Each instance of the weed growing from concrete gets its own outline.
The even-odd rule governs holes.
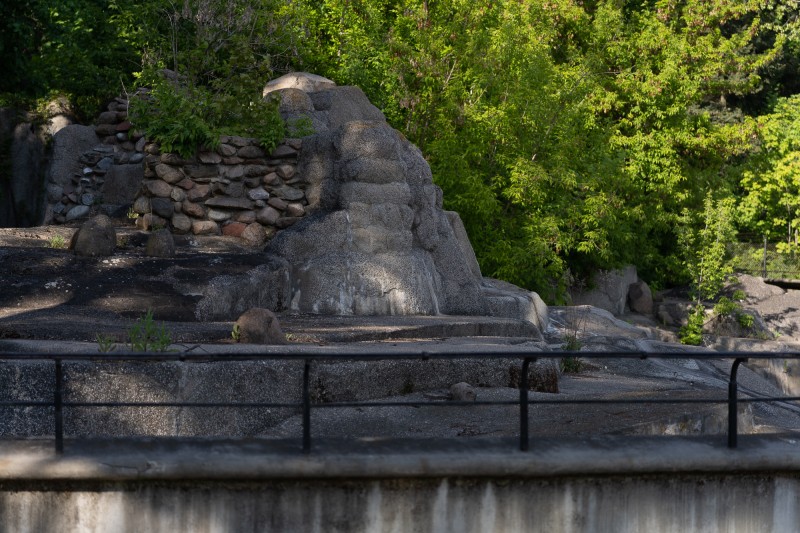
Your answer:
[[[98,351],[102,353],[108,353],[114,351],[116,347],[116,344],[113,338],[106,336],[102,334],[97,334],[96,339],[98,346]]]
[[[153,319],[152,310],[148,310],[144,316],[138,319],[136,324],[129,331],[129,337],[131,350],[138,352],[145,352],[149,351],[162,352],[168,351],[169,346],[172,344],[171,336],[163,324],[157,325]]]

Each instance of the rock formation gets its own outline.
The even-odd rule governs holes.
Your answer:
[[[442,210],[442,191],[432,181],[431,171],[420,150],[387,124],[384,117],[357,87],[339,87],[317,77],[305,83],[297,73],[288,81],[276,80],[264,93],[280,95],[282,115],[289,124],[303,120],[312,124],[316,133],[303,139],[297,173],[303,177],[309,215],[295,225],[277,234],[267,247],[267,252],[284,259],[289,266],[291,284],[289,310],[304,313],[377,315],[432,314],[494,315],[528,319],[540,328],[546,326],[546,308],[536,294],[484,281],[458,215]]]

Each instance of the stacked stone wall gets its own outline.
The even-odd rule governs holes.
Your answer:
[[[109,206],[108,213],[133,201],[141,181],[141,168],[144,158],[145,139],[142,132],[133,130],[128,119],[128,99],[117,96],[97,118],[97,123],[93,128],[96,135],[92,148],[83,152],[79,157],[80,169],[66,176],[56,172],[50,174],[47,187],[49,204],[52,210],[52,219],[46,218],[47,222],[63,223],[86,217],[96,212],[100,206]]]
[[[69,176],[53,175],[48,184],[48,198],[53,223],[65,223],[101,212],[110,214],[133,204],[129,216],[135,216],[137,227],[146,230],[164,227],[177,234],[240,236],[253,245],[261,244],[279,230],[290,226],[305,214],[308,206],[302,181],[296,170],[302,139],[288,139],[269,154],[264,151],[257,139],[225,136],[215,150],[200,152],[196,157],[185,159],[174,153],[161,153],[158,144],[150,142],[128,122],[128,100],[119,96],[98,116],[94,130],[96,144],[79,155],[80,171],[76,168]]]
[[[174,153],[160,153],[158,145],[152,142],[144,146],[144,179],[141,192],[134,202],[133,211],[139,215],[136,222],[140,229],[149,230],[155,227],[169,227],[175,234],[216,235],[220,234],[241,237],[251,244],[261,244],[278,230],[289,227],[306,214],[307,204],[303,181],[297,173],[297,160],[302,144],[301,139],[288,139],[269,154],[260,146],[257,139],[229,136],[224,136],[216,150],[200,152],[196,157],[185,159]]]

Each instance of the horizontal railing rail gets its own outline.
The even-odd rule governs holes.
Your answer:
[[[174,407],[187,408],[229,408],[258,409],[281,408],[300,409],[302,414],[302,451],[309,454],[312,448],[311,429],[311,410],[316,409],[359,407],[434,407],[506,405],[519,405],[519,450],[526,451],[530,448],[529,407],[533,404],[569,404],[588,405],[623,404],[728,404],[727,446],[737,448],[738,430],[738,403],[780,403],[800,401],[800,396],[754,396],[739,399],[737,378],[740,365],[750,359],[800,359],[800,352],[769,353],[755,352],[676,353],[630,352],[523,352],[515,350],[507,352],[430,352],[426,351],[394,353],[364,351],[328,353],[273,353],[221,354],[184,352],[178,353],[67,353],[63,354],[41,353],[0,353],[0,361],[52,361],[55,367],[53,400],[0,400],[0,408],[19,407],[52,407],[54,411],[54,432],[55,450],[60,455],[64,450],[64,408]],[[200,363],[268,360],[303,361],[301,401],[297,402],[206,402],[172,401],[135,402],[125,401],[68,401],[64,399],[64,377],[63,366],[65,362],[126,362],[145,363],[168,362]],[[435,359],[477,359],[481,360],[502,359],[516,359],[520,362],[519,395],[518,400],[466,401],[388,401],[378,400],[314,402],[310,391],[311,368],[314,364],[337,362],[404,360],[431,360]],[[594,398],[566,399],[556,398],[531,400],[529,394],[529,369],[533,362],[544,359],[562,359],[567,357],[579,357],[583,359],[671,359],[732,360],[727,395],[716,398],[657,398],[615,399]]]

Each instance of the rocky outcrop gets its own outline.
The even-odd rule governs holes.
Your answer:
[[[624,314],[628,298],[629,285],[639,282],[635,266],[629,266],[622,269],[598,272],[591,280],[592,286],[587,290],[572,290],[571,294],[574,305],[589,305],[606,310],[617,316]]]
[[[541,331],[547,325],[547,310],[538,295],[507,284],[484,279],[458,214],[442,210],[442,192],[433,182],[430,168],[419,150],[386,123],[385,118],[358,87],[336,87],[331,80],[299,73],[270,82],[264,94],[280,96],[280,112],[289,125],[304,122],[313,126],[314,134],[304,138],[297,165],[297,174],[302,177],[307,203],[307,218],[276,234],[265,250],[288,263],[291,282],[288,310],[295,312],[344,315],[421,315],[441,314],[490,315],[525,319]]]
[[[482,286],[483,293],[487,300],[492,316],[511,318],[520,318],[532,323],[541,331],[545,331],[549,323],[549,315],[547,306],[537,293],[531,291],[527,291],[512,284],[499,280],[484,278]]]
[[[454,234],[448,215],[443,211],[441,190],[433,184],[430,170],[420,151],[382,120],[353,120],[305,139],[298,166],[305,181],[310,215],[298,224],[278,234],[268,245],[267,251],[285,259],[291,266],[292,290],[290,309],[297,312],[328,314],[461,314],[472,315],[489,314],[488,304]],[[345,121],[338,112],[338,121]]]

